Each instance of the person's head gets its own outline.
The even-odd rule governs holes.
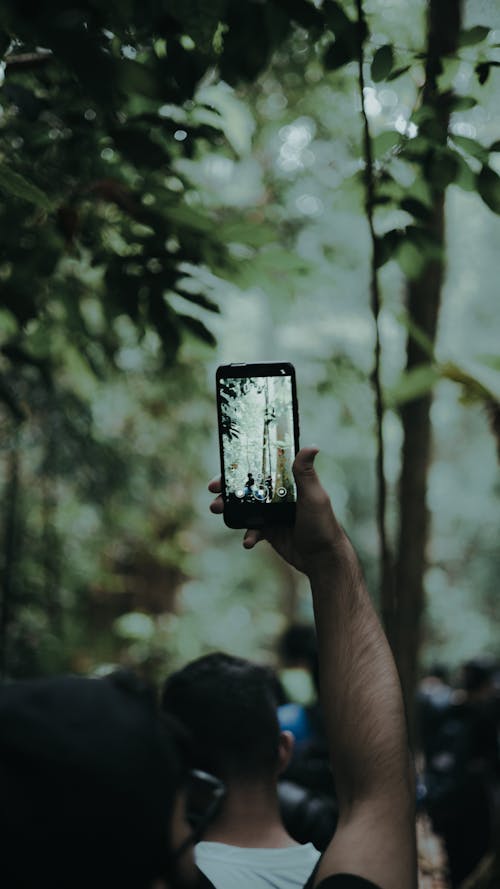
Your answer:
[[[163,685],[162,706],[165,712],[173,715],[188,728],[193,738],[196,760],[200,767],[212,773],[227,783],[274,783],[279,773],[285,768],[291,753],[291,738],[280,731],[277,715],[278,691],[278,680],[273,670],[238,657],[218,652],[201,657],[170,676]]]
[[[159,714],[152,690],[128,673],[104,679],[90,679],[71,676],[7,683],[0,687],[0,834],[2,838],[0,877],[2,884],[27,889],[35,886],[49,889],[83,889],[119,886],[123,889],[149,889],[154,881],[163,886],[190,886],[196,877],[192,852],[175,854],[187,841],[191,830],[185,818],[184,789],[188,773],[188,736],[180,726]]]
[[[319,695],[319,671],[316,632],[312,624],[296,623],[289,625],[278,640],[278,653],[285,668],[302,669],[309,673],[314,685],[315,692]]]
[[[486,657],[477,657],[470,660],[463,664],[462,669],[462,686],[469,696],[478,697],[487,697],[491,695],[493,691],[493,663],[491,659]]]

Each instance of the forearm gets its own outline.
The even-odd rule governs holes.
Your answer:
[[[387,640],[370,600],[356,555],[346,538],[308,572],[312,590],[319,651],[321,697],[332,763],[341,812],[348,813],[353,805],[369,800],[392,797],[408,801],[411,785],[405,715],[399,678]]]

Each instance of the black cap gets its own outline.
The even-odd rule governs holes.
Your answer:
[[[175,795],[185,776],[178,728],[158,715],[153,692],[134,677],[119,674],[101,680],[70,676],[8,683],[0,687],[0,882],[10,889],[47,886],[56,889],[128,887],[142,889],[169,870],[168,828]]]

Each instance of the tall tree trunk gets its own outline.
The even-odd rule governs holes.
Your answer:
[[[291,458],[291,448],[289,444],[286,446],[278,444],[277,448],[276,465],[276,472],[273,498],[273,502],[286,502],[294,499],[293,492],[294,482],[291,470],[292,459]],[[288,429],[288,417],[285,410],[277,419],[277,440],[282,443],[287,439]],[[284,489],[288,492],[286,496],[279,496],[279,489]]]
[[[429,524],[426,491],[431,452],[431,431],[430,412],[432,396],[428,395],[406,403],[401,412],[404,436],[399,494],[400,520],[396,572],[396,588],[398,592],[395,652],[407,705],[411,737],[414,737],[414,701],[422,620],[425,605],[424,582]],[[423,105],[431,111],[434,124],[434,142],[446,146],[449,121],[449,97],[439,92],[437,83],[442,57],[456,51],[460,26],[460,3],[455,0],[430,0],[428,7],[426,78],[423,93]],[[441,250],[440,256],[429,261],[418,277],[408,283],[407,293],[408,311],[411,321],[424,332],[431,343],[435,342],[444,271],[445,222],[444,205],[445,190],[433,181],[433,210],[424,225],[432,242]],[[413,336],[408,334],[406,369],[411,370],[429,359]],[[434,158],[430,155],[427,162],[432,165]]]
[[[264,410],[263,433],[262,460],[261,472],[262,480],[265,480],[267,474],[266,469],[266,460],[268,449],[269,427],[269,403],[268,382],[266,377],[265,384],[265,406]]]
[[[391,648],[395,650],[396,619],[396,599],[393,555],[389,546],[386,523],[387,486],[384,468],[385,457],[383,431],[384,408],[382,395],[380,319],[381,299],[378,270],[379,262],[379,239],[376,234],[374,217],[376,204],[374,159],[366,105],[364,70],[364,44],[368,33],[362,0],[356,0],[358,32],[358,82],[363,124],[363,143],[365,198],[365,211],[370,233],[372,248],[370,275],[370,305],[374,321],[375,332],[374,363],[371,378],[375,400],[375,427],[376,443],[377,525],[379,549],[380,577],[379,583],[381,616]]]
[[[60,638],[63,632],[63,610],[60,595],[61,565],[61,548],[59,536],[56,528],[57,500],[54,490],[55,479],[51,476],[45,476],[41,481],[42,536],[43,550],[42,554],[43,582],[43,597],[52,632]]]
[[[16,428],[13,437],[12,446],[7,461],[7,478],[4,495],[4,521],[3,544],[2,591],[0,602],[0,677],[5,678],[9,672],[8,642],[9,630],[14,614],[15,582],[16,564],[18,560],[18,515],[20,479],[20,453],[18,432]]]

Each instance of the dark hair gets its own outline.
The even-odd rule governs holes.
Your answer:
[[[153,880],[167,875],[171,866],[171,852],[168,848],[167,832],[175,797],[186,776],[182,730],[160,715],[152,690],[134,677],[121,675],[105,679],[89,679],[71,676],[14,682],[0,686],[0,831],[3,845],[0,875],[6,885],[29,889],[34,886],[55,889],[120,886],[126,889],[147,889]]]
[[[292,666],[301,662],[306,664],[311,674],[316,691],[319,692],[319,672],[316,631],[312,624],[295,623],[290,625],[283,633],[278,641],[278,652],[285,665]]]
[[[165,682],[162,693],[162,705],[165,712],[172,714],[187,727],[192,737],[197,765],[225,780],[236,778],[241,780],[270,779],[277,767],[280,731],[277,715],[278,681],[272,669],[240,658],[220,652],[201,657],[170,676]]]
[[[463,664],[462,668],[463,686],[466,691],[471,692],[477,691],[491,684],[493,676],[493,663],[491,659],[486,657],[477,657],[470,660]]]

